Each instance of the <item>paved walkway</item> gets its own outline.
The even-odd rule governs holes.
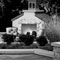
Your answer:
[[[54,60],[52,58],[43,56],[32,54],[28,55],[0,55],[0,60]]]

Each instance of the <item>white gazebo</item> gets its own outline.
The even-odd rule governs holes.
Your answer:
[[[45,22],[40,19],[37,17],[36,18],[35,12],[37,12],[36,7],[36,0],[28,0],[28,10],[23,10],[23,15],[21,17],[20,15],[15,19],[14,17],[12,20],[12,27],[14,27],[18,28],[18,33],[22,33],[27,34],[25,33],[30,32],[31,34],[32,31],[36,31],[37,32],[37,36],[41,35],[42,31],[43,30],[45,26]],[[19,16],[20,16],[20,17],[19,18]]]
[[[44,28],[44,22],[40,19],[35,16],[35,13],[31,12],[27,11],[29,12],[25,11],[24,10],[24,15],[21,17],[17,19],[12,21],[12,26],[18,28],[18,32],[20,33],[24,33],[34,31],[36,31],[38,35],[42,33],[41,32]]]

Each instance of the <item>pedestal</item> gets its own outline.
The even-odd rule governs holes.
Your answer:
[[[53,50],[54,54],[53,60],[60,60],[60,42],[55,42],[51,44],[53,46]]]

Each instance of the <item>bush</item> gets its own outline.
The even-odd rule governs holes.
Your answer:
[[[20,37],[19,37],[22,43],[23,42],[26,43],[24,44],[28,46],[33,43],[34,38],[32,37],[34,36],[28,35],[20,35]]]
[[[24,43],[26,43],[24,44],[28,46],[32,44],[34,40],[34,37],[32,36],[26,36],[26,39]]]
[[[12,41],[13,43],[16,36],[7,34],[4,34],[2,38],[3,38],[4,42],[7,42],[7,44],[11,44]]]
[[[51,42],[55,42],[60,41],[60,21],[57,21],[55,24],[54,21],[51,21],[46,27],[45,32],[47,37],[50,41]]]
[[[48,43],[46,37],[44,36],[39,36],[37,40],[37,42],[38,42],[40,46],[44,46]]]
[[[19,38],[20,42],[24,42],[26,39],[26,35],[22,34],[24,35],[20,35]]]

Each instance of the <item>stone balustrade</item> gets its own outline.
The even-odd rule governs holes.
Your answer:
[[[51,44],[53,47],[53,51],[54,53],[53,60],[60,60],[60,42],[54,42]]]

